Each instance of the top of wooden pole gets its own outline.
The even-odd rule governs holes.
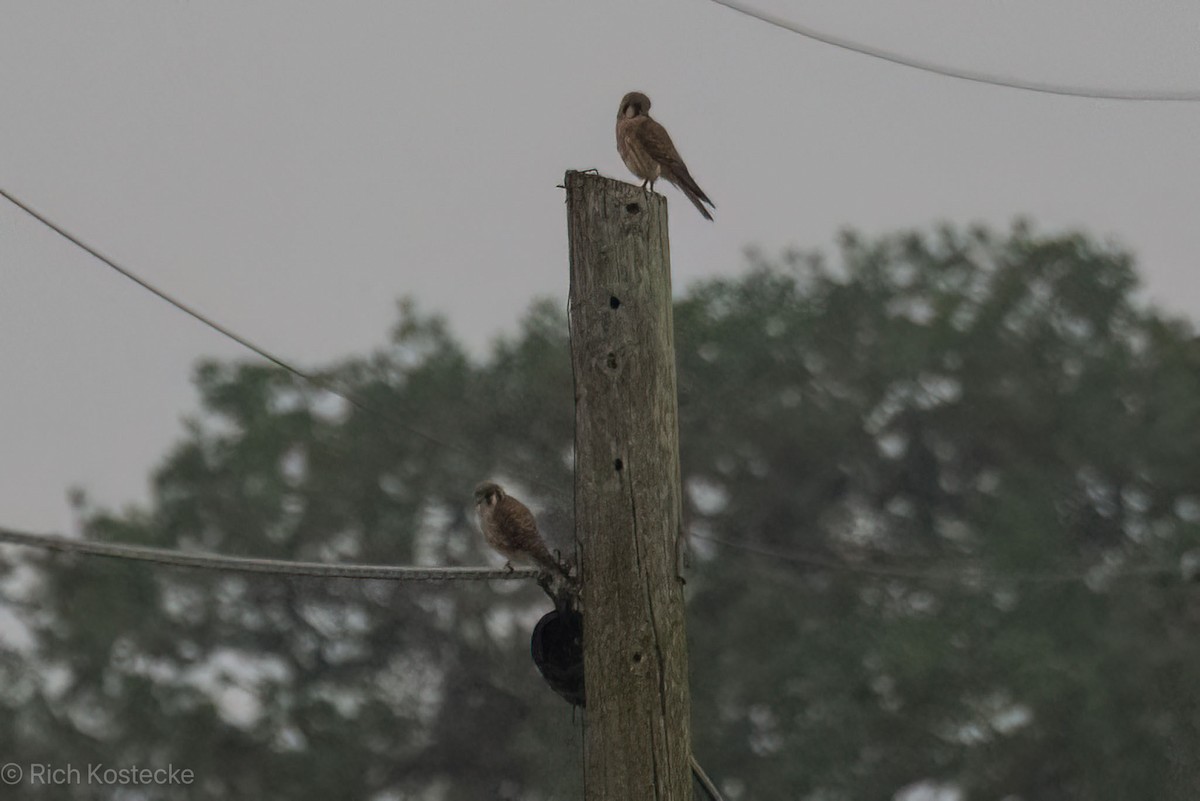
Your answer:
[[[568,195],[567,204],[592,203],[591,211],[599,213],[603,219],[619,219],[623,217],[631,224],[638,224],[638,214],[646,215],[641,221],[662,219],[662,241],[666,244],[667,204],[666,198],[660,194],[627,182],[603,176],[595,172],[566,171],[564,184]]]

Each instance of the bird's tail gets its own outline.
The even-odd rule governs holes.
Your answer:
[[[673,170],[669,176],[665,176],[682,191],[705,218],[711,221],[713,217],[702,203],[706,203],[715,210],[715,205],[697,184],[685,167],[678,170]]]

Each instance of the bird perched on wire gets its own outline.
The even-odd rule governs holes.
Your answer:
[[[513,561],[528,564],[556,575],[565,575],[565,569],[551,553],[538,530],[535,517],[523,503],[506,493],[502,487],[493,482],[482,482],[475,488],[474,497],[480,528],[487,542],[508,560],[507,565],[511,569]]]
[[[644,93],[634,91],[625,95],[620,104],[616,126],[617,149],[625,165],[638,177],[643,179],[642,187],[653,189],[654,182],[661,177],[681,190],[707,220],[713,220],[704,203],[715,209],[715,205],[693,179],[664,127],[649,116],[650,100]]]

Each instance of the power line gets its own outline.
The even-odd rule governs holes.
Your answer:
[[[0,187],[0,195],[27,214],[124,277],[215,331],[289,372],[315,385],[320,385],[320,379],[294,366],[203,314],[188,304],[176,298],[120,265],[112,259],[72,234]],[[354,403],[350,398],[344,398],[349,402]]]
[[[84,251],[117,273],[218,333],[309,384],[342,399],[358,410],[400,428],[433,444],[470,457],[481,457],[478,453],[468,448],[442,440],[405,422],[397,416],[366,403],[318,375],[304,370],[214,320],[188,304],[154,285],[82,240],[0,187],[0,196],[60,236]],[[563,498],[564,494],[559,487],[533,477],[526,477],[531,482]]]
[[[772,14],[755,9],[737,0],[712,0],[712,2],[771,25],[828,45],[895,64],[947,77],[983,84],[1052,95],[1094,99],[1130,101],[1191,102],[1200,101],[1200,93],[1193,91],[1139,90],[1124,90],[1068,85],[1001,76],[986,72],[944,65],[857,42],[813,29]]]
[[[537,579],[539,572],[532,569],[498,569],[482,567],[428,567],[325,563],[233,556],[67,538],[61,535],[37,534],[0,527],[0,542],[52,551],[146,562],[160,565],[218,571],[364,580],[413,581],[431,582],[448,581]],[[989,583],[1067,583],[1084,581],[1097,575],[1093,569],[1057,572],[1014,572],[982,571],[974,567],[936,570],[851,563],[838,559],[693,533],[692,537],[724,547],[774,559],[841,572],[879,577],[945,582],[979,581]],[[1106,573],[1104,578],[1153,577],[1179,574],[1179,568],[1165,565],[1141,565]]]
[[[429,567],[341,564],[227,556],[200,552],[185,552],[169,549],[72,539],[57,535],[27,533],[0,527],[0,542],[55,551],[146,562],[162,565],[209,570],[295,576],[373,580],[438,582],[443,581],[512,580],[538,578],[538,572],[530,569],[497,569],[482,567]]]
[[[692,537],[724,547],[778,560],[834,571],[878,577],[940,582],[963,583],[967,582],[1044,584],[1081,582],[1091,579],[1115,579],[1137,577],[1155,577],[1180,574],[1180,567],[1163,565],[1140,565],[1104,572],[1097,568],[1069,571],[987,571],[971,565],[935,570],[905,567],[854,563],[821,555],[803,553],[743,542],[734,541],[715,536],[692,533]]]

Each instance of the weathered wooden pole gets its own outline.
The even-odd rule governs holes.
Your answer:
[[[683,599],[676,558],[681,506],[676,380],[666,200],[620,181],[573,171],[566,174],[570,268],[570,335],[576,399],[575,470],[576,536],[580,554],[586,698],[585,737],[585,801],[689,801],[692,797],[690,778],[690,709]]]

